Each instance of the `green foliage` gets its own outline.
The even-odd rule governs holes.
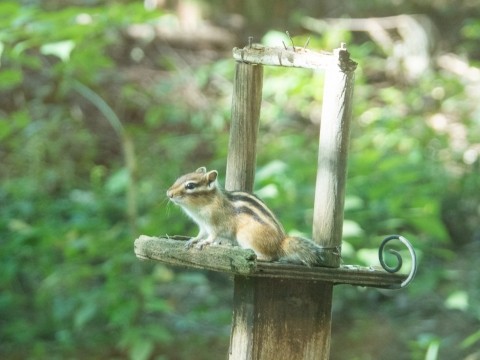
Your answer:
[[[150,43],[136,43],[125,35],[127,26],[136,23],[154,23],[167,12],[147,12],[140,1],[93,1],[66,6],[54,1],[0,2],[0,182],[0,358],[104,358],[221,359],[227,351],[231,306],[231,284],[222,275],[173,269],[158,264],[139,262],[133,254],[133,239],[140,234],[195,234],[196,227],[164,198],[166,189],[178,175],[202,165],[225,172],[234,63],[229,57],[189,63],[189,56],[162,43],[151,53]],[[345,286],[336,290],[334,312],[343,327],[333,334],[356,345],[337,352],[345,358],[372,359],[376,352],[364,344],[375,344],[376,336],[365,329],[378,328],[378,334],[394,333],[394,346],[375,356],[406,354],[403,358],[421,359],[473,354],[479,343],[480,301],[478,272],[473,265],[478,258],[478,191],[479,105],[464,81],[448,73],[432,70],[413,85],[395,84],[382,70],[387,66],[374,42],[358,40],[344,30],[332,29],[322,37],[311,36],[309,49],[330,49],[347,40],[352,57],[358,62],[345,215],[343,255],[345,263],[375,265],[377,246],[386,234],[400,233],[413,241],[421,262],[418,277],[407,291],[392,296],[372,290],[362,292]],[[290,232],[310,235],[323,89],[323,73],[291,69],[265,68],[256,183],[256,192],[270,205]],[[478,21],[471,18],[462,25],[460,50],[475,57]],[[290,43],[281,32],[270,31],[261,40],[266,44]],[[352,320],[368,312],[373,316],[352,328]],[[306,44],[307,36],[294,36],[295,44]],[[374,82],[367,74],[378,74]]]
[[[3,92],[0,131],[2,159],[0,201],[1,243],[0,318],[1,355],[41,358],[77,353],[90,354],[100,357],[115,354],[136,359],[146,359],[161,348],[174,348],[175,340],[172,330],[179,321],[173,317],[180,301],[173,292],[160,295],[163,283],[186,283],[164,266],[140,263],[133,255],[134,228],[129,225],[128,184],[134,181],[135,164],[129,164],[128,141],[125,137],[135,130],[122,115],[120,119],[108,104],[118,104],[114,88],[108,88],[117,71],[109,49],[121,40],[124,26],[137,21],[145,22],[154,16],[144,11],[140,3],[112,4],[107,7],[61,8],[51,12],[35,6],[22,6],[15,2],[2,2],[0,6],[1,20],[1,88]],[[160,180],[155,173],[152,179],[135,183],[139,195],[146,200],[137,205],[142,209],[150,208],[157,218],[140,216],[134,221],[146,230],[165,228],[168,221],[161,203],[165,192],[158,190]],[[126,84],[122,90],[128,106],[141,96],[156,96],[155,93],[143,95],[135,88]],[[217,298],[210,300],[203,310],[213,307],[221,314]],[[160,147],[171,147],[166,138]],[[215,324],[217,319],[208,319],[205,324]],[[154,164],[140,164],[152,169]],[[185,333],[185,340],[195,334]],[[198,146],[198,140],[194,139],[192,146]],[[193,291],[199,286],[188,285]]]

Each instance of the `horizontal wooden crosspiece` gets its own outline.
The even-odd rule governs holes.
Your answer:
[[[340,59],[340,66],[346,71],[354,71],[358,64],[349,58],[347,50],[344,43],[339,49],[335,49],[333,53],[325,52],[317,52],[309,50],[304,47],[267,47],[256,43],[250,44],[243,48],[233,48],[233,58],[238,61],[243,63],[254,64],[311,69],[327,69],[331,66],[339,63]]]
[[[320,281],[336,284],[346,284],[370,287],[396,289],[408,285],[416,271],[416,266],[415,262],[410,274],[405,275],[386,271],[377,267],[365,267],[354,265],[344,265],[337,268],[311,267],[273,262],[258,261],[254,252],[249,249],[243,249],[237,246],[209,246],[201,250],[185,248],[185,241],[190,239],[184,236],[160,237],[152,237],[141,235],[135,242],[135,253],[138,258],[144,260],[154,260],[171,265],[210,270],[244,276],[279,278]],[[382,267],[385,263],[381,259]],[[395,272],[399,270],[397,265]]]

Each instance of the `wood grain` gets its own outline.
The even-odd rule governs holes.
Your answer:
[[[270,359],[281,360],[304,359],[328,359],[330,343],[332,285],[321,282],[306,280],[278,279],[237,276],[235,280],[234,297],[234,310],[229,358],[231,360],[251,359],[258,360]]]
[[[256,161],[257,138],[260,113],[260,108],[262,97],[263,73],[263,67],[260,65],[250,65],[237,62],[235,68],[234,89],[232,101],[232,117],[230,130],[229,147],[227,162],[225,188],[230,191],[239,190],[253,192],[254,180]]]
[[[233,56],[235,60],[248,64],[260,64],[274,66],[291,67],[309,69],[323,69],[328,68],[335,59],[334,54],[325,52],[317,52],[311,51],[302,47],[266,47],[260,44],[252,44],[252,47],[247,46],[243,48],[233,48]]]
[[[314,241],[325,248],[330,250],[332,254],[329,258],[331,266],[340,266],[340,251],[342,235],[344,205],[350,125],[354,79],[354,70],[356,64],[351,62],[344,54],[345,49],[337,49],[336,54],[338,58],[338,63],[328,68],[325,75],[324,95],[319,140],[319,148],[312,235]]]
[[[349,59],[348,54],[343,47],[332,54],[314,54],[304,49],[267,49],[255,46],[242,49],[234,49],[236,64],[232,105],[232,114],[225,186],[227,190],[240,190],[252,192],[253,188],[256,162],[256,149],[263,79],[263,64],[326,69],[326,81],[324,87],[324,95],[314,213],[313,236],[315,241],[330,252],[325,265],[330,267],[309,267],[257,261],[253,251],[229,246],[209,246],[203,249],[185,249],[183,238],[160,238],[141,236],[135,242],[135,254],[141,259],[157,260],[167,264],[213,270],[234,274],[234,305],[229,360],[325,359],[329,358],[333,286],[341,283],[386,287],[403,282],[404,277],[376,270],[357,267],[340,267],[340,248],[341,243],[347,155],[353,84],[353,72],[356,64]],[[256,65],[249,63],[258,61]]]
[[[353,265],[343,265],[337,268],[319,267],[308,267],[301,265],[286,264],[282,263],[258,261],[253,251],[249,249],[244,249],[237,246],[209,246],[199,250],[194,248],[186,249],[184,245],[188,237],[177,237],[161,238],[142,235],[135,242],[135,253],[138,258],[144,260],[153,260],[174,266],[189,267],[229,273],[235,275],[276,279],[286,279],[306,281],[313,281],[330,283],[334,285],[345,284],[368,287],[385,288],[398,288],[408,275],[402,274],[391,274],[379,268],[365,267]]]
[[[140,259],[145,260],[154,260],[171,265],[211,270],[235,274],[251,274],[255,267],[256,256],[252,249],[240,249],[243,251],[237,251],[241,248],[229,246],[210,246],[200,250],[195,248],[189,249],[185,249],[185,241],[169,238],[161,238],[142,235],[135,240],[134,247],[136,256]]]

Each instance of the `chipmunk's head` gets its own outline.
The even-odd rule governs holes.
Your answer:
[[[167,194],[168,198],[173,202],[181,206],[191,207],[197,205],[201,206],[208,198],[214,195],[217,189],[217,180],[218,172],[215,170],[207,171],[205,167],[201,167],[194,172],[186,174],[177,179],[173,185],[168,189]]]

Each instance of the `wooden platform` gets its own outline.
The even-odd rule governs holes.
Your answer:
[[[335,284],[347,284],[359,286],[394,289],[399,288],[408,275],[389,273],[380,268],[368,267],[353,265],[342,265],[338,268],[318,267],[310,267],[272,262],[258,261],[253,251],[235,246],[227,246],[219,245],[206,247],[202,250],[185,248],[185,241],[190,238],[184,236],[162,237],[152,237],[141,235],[135,242],[135,253],[138,258],[144,260],[155,260],[170,265],[209,270],[250,277],[257,277],[306,280],[325,282]]]

